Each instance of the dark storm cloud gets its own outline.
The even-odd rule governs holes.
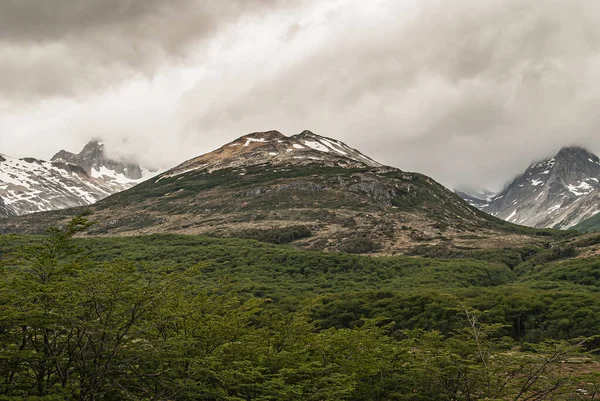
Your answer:
[[[143,75],[150,78],[162,65],[184,63],[191,45],[210,38],[221,29],[244,15],[259,13],[280,6],[282,2],[274,0],[23,0],[2,0],[0,4],[0,96],[30,100],[39,97],[64,96],[73,97],[85,95],[89,91],[115,86],[136,76]]]

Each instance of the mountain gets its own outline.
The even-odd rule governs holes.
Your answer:
[[[385,166],[341,142],[306,131],[289,137],[274,130],[246,135],[214,151],[187,161],[176,167],[123,192],[118,193],[85,208],[78,208],[7,219],[0,223],[0,232],[38,233],[50,225],[58,225],[79,214],[88,213],[98,223],[88,231],[89,235],[132,235],[156,233],[200,234],[218,237],[235,237],[265,239],[271,242],[292,242],[299,248],[363,253],[368,252],[390,253],[411,247],[432,245],[445,247],[451,245],[481,249],[523,245],[531,242],[536,231],[511,225],[471,207],[458,196],[430,178],[421,174],[404,172],[396,168]]]
[[[595,155],[580,147],[564,147],[556,155],[545,160],[532,164],[522,175],[518,177],[503,191],[497,195],[480,203],[472,202],[473,205],[492,215],[513,223],[538,228],[548,227],[553,228],[568,229],[600,212],[600,193],[599,189],[600,171],[600,159]],[[468,201],[473,201],[470,197],[460,194]]]
[[[97,141],[90,141],[78,155],[64,150],[60,151],[50,160],[54,162],[63,162],[83,167],[87,174],[95,178],[112,178],[112,181],[124,183],[128,181],[140,181],[144,176],[144,172],[140,166],[136,164],[117,161],[107,158],[105,155],[103,142]]]
[[[31,213],[89,205],[112,194],[126,190],[152,175],[135,164],[117,162],[105,157],[103,143],[92,140],[78,155],[62,150],[53,157],[50,162],[31,158],[14,158],[0,154],[0,216],[17,216]]]

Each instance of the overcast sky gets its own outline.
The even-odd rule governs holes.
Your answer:
[[[112,155],[164,168],[210,150],[249,132],[274,129],[290,135],[306,130],[338,139],[389,165],[428,174],[447,186],[498,189],[531,162],[551,154],[563,146],[578,144],[600,153],[600,0],[109,0],[0,0],[0,154],[49,158],[61,148],[77,152],[90,138],[102,138]]]

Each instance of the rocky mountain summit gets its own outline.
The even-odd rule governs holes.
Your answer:
[[[243,136],[232,142],[212,152],[187,161],[166,173],[163,178],[171,177],[191,171],[199,171],[212,172],[229,168],[243,168],[247,166],[266,164],[274,166],[280,166],[288,164],[300,165],[315,164],[331,167],[356,168],[365,167],[383,167],[379,163],[341,142],[333,139],[320,136],[308,131],[304,131],[300,134],[288,137],[277,131],[260,132]]]
[[[118,162],[105,157],[102,142],[92,141],[78,155],[63,150],[57,153],[50,162],[31,158],[15,158],[0,154],[0,216],[18,216],[31,213],[88,205],[131,187],[152,175],[135,164]]]
[[[600,171],[600,159],[595,155],[580,147],[564,147],[554,156],[533,164],[500,193],[487,199],[482,199],[462,193],[459,194],[470,203],[485,212],[510,222],[526,226],[568,229],[600,212],[600,193],[599,189]]]
[[[532,242],[535,231],[511,225],[471,207],[458,196],[429,177],[383,165],[340,141],[305,131],[297,135],[286,136],[276,130],[245,135],[211,152],[192,159],[130,189],[115,194],[88,207],[45,213],[4,221],[0,226],[0,232],[20,232],[35,233],[50,225],[59,225],[76,215],[86,212],[98,223],[88,231],[88,235],[131,235],[157,233],[199,234],[220,237],[269,238],[273,241],[293,241],[298,248],[364,253],[371,252],[393,253],[399,250],[420,246],[498,247]]]
[[[64,150],[59,151],[51,160],[53,162],[63,162],[83,167],[87,174],[95,178],[103,178],[105,177],[112,178],[117,181],[136,181],[142,179],[144,175],[142,168],[137,164],[113,160],[106,157],[104,149],[104,143],[100,141],[94,140],[88,143],[78,155]]]

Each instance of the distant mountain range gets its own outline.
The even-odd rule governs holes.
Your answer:
[[[77,214],[88,212],[97,223],[88,233],[94,235],[129,235],[157,233],[201,234],[222,237],[260,238],[266,236],[277,242],[292,238],[297,247],[309,249],[392,253],[396,250],[426,245],[473,247],[481,248],[530,243],[537,231],[512,225],[473,208],[451,191],[426,176],[383,165],[340,141],[305,131],[297,135],[285,136],[276,130],[245,135],[212,152],[187,161],[153,178],[86,207],[25,216],[0,222],[0,232],[40,232],[49,225],[60,225]],[[72,156],[62,154],[58,158],[88,166]]]
[[[469,203],[483,211],[512,223],[533,227],[567,229],[572,228],[600,213],[600,159],[595,155],[580,147],[565,147],[555,155],[530,166],[499,194],[482,196],[478,194],[457,193]]]
[[[15,158],[0,154],[0,217],[18,216],[30,213],[88,205],[113,194],[127,189],[154,175],[136,164],[121,162],[105,157],[103,142],[90,141],[78,155],[61,149],[49,162],[33,158]]]

